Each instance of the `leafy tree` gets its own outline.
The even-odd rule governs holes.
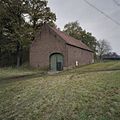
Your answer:
[[[96,54],[97,51],[96,49],[97,45],[97,39],[93,36],[92,35],[90,32],[86,32],[84,29],[81,33],[81,41],[91,48]]]
[[[82,29],[77,21],[73,22],[70,22],[64,26],[64,30],[63,31],[69,35],[77,39],[81,39],[81,35]]]
[[[12,54],[12,53],[16,54],[16,62],[17,66],[20,66],[21,64],[22,59],[22,55],[24,51],[28,51],[29,45],[30,43],[34,38],[36,31],[40,29],[41,25],[45,22],[54,25],[54,21],[56,20],[56,17],[54,13],[53,14],[48,6],[47,8],[47,1],[45,0],[0,0],[0,26],[1,24],[0,31],[0,53],[2,56],[4,52]]]
[[[97,41],[95,37],[94,36],[93,37],[91,33],[87,32],[81,28],[78,22],[76,20],[75,22],[71,22],[67,24],[64,26],[64,30],[63,31],[67,33],[69,35],[79,40],[80,40],[87,45],[95,52],[96,52]]]
[[[56,15],[52,12],[51,11],[49,7],[47,5],[48,2],[45,0],[26,0],[28,10],[27,8],[27,14],[25,14],[29,20],[29,22],[31,25],[33,29],[32,28],[32,33],[33,37],[32,35],[32,40],[34,39],[36,32],[36,31],[40,29],[41,25],[43,25],[43,23],[48,23],[53,26],[54,26],[54,22],[56,21]]]
[[[23,48],[26,47],[27,43],[29,42],[27,32],[26,25],[25,21],[23,17],[23,13],[25,12],[25,4],[23,4],[24,0],[18,0],[20,1],[12,0],[4,0],[0,1],[1,2],[5,12],[4,16],[2,17],[3,21],[2,19],[3,27],[3,35],[6,39],[6,43],[3,38],[2,42],[3,40],[4,42],[5,43],[1,45],[5,46],[3,47],[10,51],[16,52],[17,64],[17,66],[20,66],[21,57]],[[7,48],[5,47],[6,45],[7,47]]]
[[[98,53],[98,55],[101,61],[103,55],[106,54],[107,54],[111,51],[111,47],[109,43],[108,41],[107,43],[107,41],[103,39],[104,40],[99,40],[98,43],[97,47]]]

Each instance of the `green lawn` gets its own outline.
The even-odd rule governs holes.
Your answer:
[[[71,70],[66,71],[53,75],[49,75],[45,74],[45,72],[37,70],[20,69],[16,69],[10,68],[0,69],[0,120],[120,120],[120,62],[106,62],[104,63],[99,63],[86,66],[82,66],[82,67]]]

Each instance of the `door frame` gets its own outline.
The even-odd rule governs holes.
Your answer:
[[[51,57],[56,54],[61,55],[63,58],[63,68],[64,66],[64,55],[62,53],[56,52],[49,55],[49,68],[51,71]],[[57,67],[57,66],[56,65],[56,67]]]

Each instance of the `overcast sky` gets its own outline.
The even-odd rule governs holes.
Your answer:
[[[118,25],[113,22],[104,16],[93,8],[87,4],[86,4],[84,0],[48,0],[48,5],[51,9],[52,11],[56,13],[57,19],[56,23],[59,28],[63,29],[64,25],[69,22],[72,22],[77,20],[80,24],[81,27],[87,31],[92,33],[98,40],[101,39],[105,39],[110,43],[112,47],[112,51],[114,51],[120,54],[120,25]],[[95,5],[97,8],[101,10],[107,14],[115,20],[120,23],[120,8],[119,4],[120,4],[120,0],[115,0],[119,3],[118,4],[119,5],[115,4],[114,0],[88,0],[91,4]]]

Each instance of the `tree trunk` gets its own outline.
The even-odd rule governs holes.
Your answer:
[[[21,63],[21,46],[19,42],[17,42],[17,59],[16,64],[17,62],[16,66],[19,67],[20,67]]]
[[[21,59],[19,55],[17,53],[17,67],[20,67],[20,59]]]
[[[100,61],[104,60],[102,59],[102,55],[101,53],[99,57]]]

